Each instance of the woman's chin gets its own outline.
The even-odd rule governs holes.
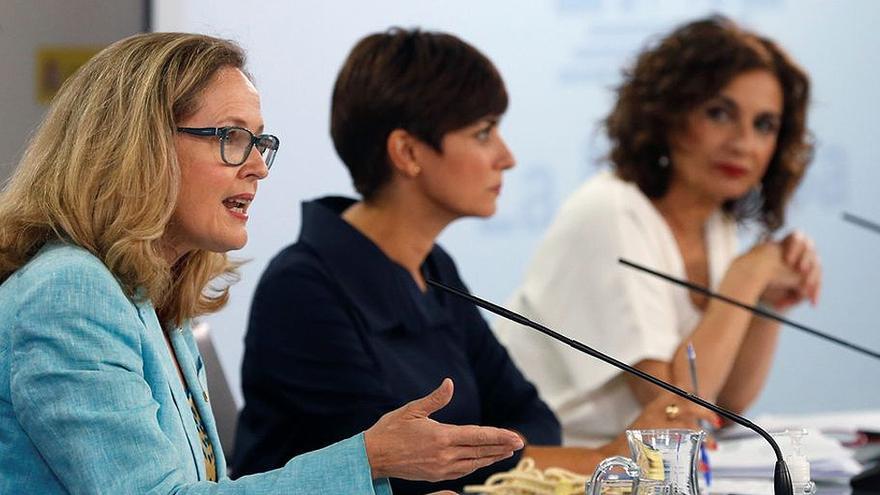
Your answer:
[[[732,184],[725,187],[724,186],[717,188],[713,195],[717,198],[719,203],[724,203],[741,199],[745,197],[753,190],[753,186],[734,185]]]
[[[483,219],[488,219],[492,217],[495,213],[497,209],[495,208],[487,208],[476,211],[471,214],[467,215],[469,217],[473,217]]]
[[[213,252],[222,254],[231,251],[235,251],[244,248],[247,243],[248,237],[246,233],[225,239],[220,242],[218,242],[209,250]]]

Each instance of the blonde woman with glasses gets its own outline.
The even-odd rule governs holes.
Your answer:
[[[383,416],[370,428],[319,451],[300,455],[276,470],[230,481],[205,387],[205,371],[190,331],[191,319],[222,308],[228,297],[227,283],[235,278],[235,266],[224,252],[245,246],[248,208],[274,160],[280,140],[264,132],[259,95],[245,73],[242,49],[229,42],[201,35],[160,33],[130,37],[107,48],[78,71],[59,93],[0,200],[0,452],[0,493],[390,493],[387,476],[432,480],[457,477],[510,455],[523,444],[515,433],[499,429],[443,425],[427,418],[451,399],[453,385],[447,380],[434,392]]]

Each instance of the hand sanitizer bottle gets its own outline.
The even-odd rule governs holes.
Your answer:
[[[793,490],[793,495],[814,495],[816,491],[815,483],[810,480],[810,466],[808,461],[802,450],[802,439],[808,433],[805,429],[799,430],[786,430],[785,434],[788,435],[791,445],[791,449],[789,454],[784,457],[790,471]]]

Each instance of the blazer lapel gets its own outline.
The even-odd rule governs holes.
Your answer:
[[[171,335],[171,341],[183,374],[194,403],[201,419],[214,454],[217,476],[218,480],[226,476],[226,465],[213,412],[210,406],[210,401],[206,385],[199,377],[199,369],[203,368],[200,357],[188,323],[181,329],[175,330]],[[201,446],[201,440],[196,431],[199,452],[202,453]]]
[[[205,476],[204,456],[201,448],[199,436],[183,383],[182,384],[174,363],[172,359],[161,359],[164,373],[174,404],[176,408],[188,442],[195,467],[195,471],[199,480],[203,480]],[[156,349],[167,349],[168,347],[164,340],[162,329],[154,309],[150,303],[137,303],[139,315],[147,328],[147,336],[152,340]],[[180,354],[174,346],[175,334],[180,332],[176,330],[171,332],[170,339],[176,356],[186,379],[185,366],[180,361]]]

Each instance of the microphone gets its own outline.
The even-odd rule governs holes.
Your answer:
[[[880,463],[857,475],[851,479],[851,486],[857,490],[877,491],[880,486]],[[880,224],[871,221],[848,212],[843,212],[842,217],[844,220],[880,235]]]
[[[861,227],[872,231],[877,234],[880,234],[880,224],[871,221],[848,212],[843,212],[842,216],[843,220],[844,220]]]
[[[716,298],[733,305],[750,311],[756,314],[782,323],[828,341],[875,358],[880,358],[880,354],[876,352],[825,333],[797,323],[766,310],[743,303],[714,292],[685,280],[681,280],[671,276],[651,269],[619,257],[619,263],[655,276],[710,297]],[[880,463],[851,478],[850,485],[857,490],[873,492],[880,491]],[[880,234],[880,226],[871,222],[849,214],[845,213],[843,218]]]
[[[829,334],[795,322],[770,311],[757,307],[749,305],[728,297],[714,292],[706,288],[688,281],[679,279],[628,260],[618,257],[618,262],[624,265],[655,276],[707,296],[718,299],[769,319],[774,320],[792,327],[819,338],[824,339],[838,345],[880,360],[880,353],[842,339]]]
[[[601,360],[626,372],[637,376],[676,395],[710,410],[722,416],[759,434],[771,445],[777,458],[774,474],[774,495],[793,495],[793,491],[790,473],[784,459],[780,448],[774,439],[764,430],[747,419],[679,388],[654,376],[626,364],[610,356],[596,350],[578,341],[569,338],[549,328],[539,324],[519,314],[456,288],[451,287],[439,282],[428,279],[427,284],[468,301],[495,314],[534,329],[570,346],[579,351]]]

